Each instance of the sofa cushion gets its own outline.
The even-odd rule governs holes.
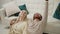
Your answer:
[[[3,5],[3,7],[4,7],[6,11],[6,15],[9,16],[20,11],[20,10],[17,5],[16,5],[14,1],[8,3]]]

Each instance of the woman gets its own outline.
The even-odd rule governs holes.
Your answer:
[[[42,18],[41,14],[37,13],[35,13],[33,17],[33,21],[30,23],[28,23],[28,28],[27,26],[28,30],[27,29],[28,34],[42,34],[42,26],[43,22],[42,24]]]
[[[28,19],[27,18],[27,12],[24,10],[22,10],[19,15],[19,17],[16,21],[15,23],[11,23],[10,25],[12,25],[10,29],[10,34],[26,34],[27,24]]]

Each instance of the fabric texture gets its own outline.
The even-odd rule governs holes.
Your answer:
[[[25,3],[24,5],[20,5],[19,8],[21,10],[26,10],[28,15],[29,13],[27,9]]]
[[[17,5],[16,5],[14,1],[13,1],[11,2],[10,2],[6,4],[3,5],[3,7],[6,11],[6,15],[9,16],[20,11],[20,10]]]
[[[40,22],[36,21],[30,21],[30,23],[28,23],[28,31],[27,29],[28,34],[42,34],[42,22],[38,21]]]
[[[10,33],[8,34],[27,34],[27,30],[26,32],[27,26],[27,19],[26,21],[22,21],[17,23],[13,25],[12,26],[10,29]]]
[[[43,23],[39,21],[40,22],[35,22],[34,20],[34,24],[32,20],[26,20],[28,21],[19,22],[13,25],[10,29],[10,33],[8,34],[42,34],[42,28],[43,26],[42,25]]]
[[[55,18],[60,20],[60,2],[53,16]]]

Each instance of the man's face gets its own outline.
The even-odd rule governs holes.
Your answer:
[[[40,20],[41,21],[42,20],[42,16],[38,13],[35,13],[34,16],[34,20]]]

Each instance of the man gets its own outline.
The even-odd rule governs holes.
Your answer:
[[[42,30],[43,25],[41,24],[43,24],[42,19],[42,18],[41,14],[37,13],[35,13],[33,17],[33,21],[29,22],[28,25],[27,30],[28,28],[27,33],[30,34],[42,34],[43,33]]]

